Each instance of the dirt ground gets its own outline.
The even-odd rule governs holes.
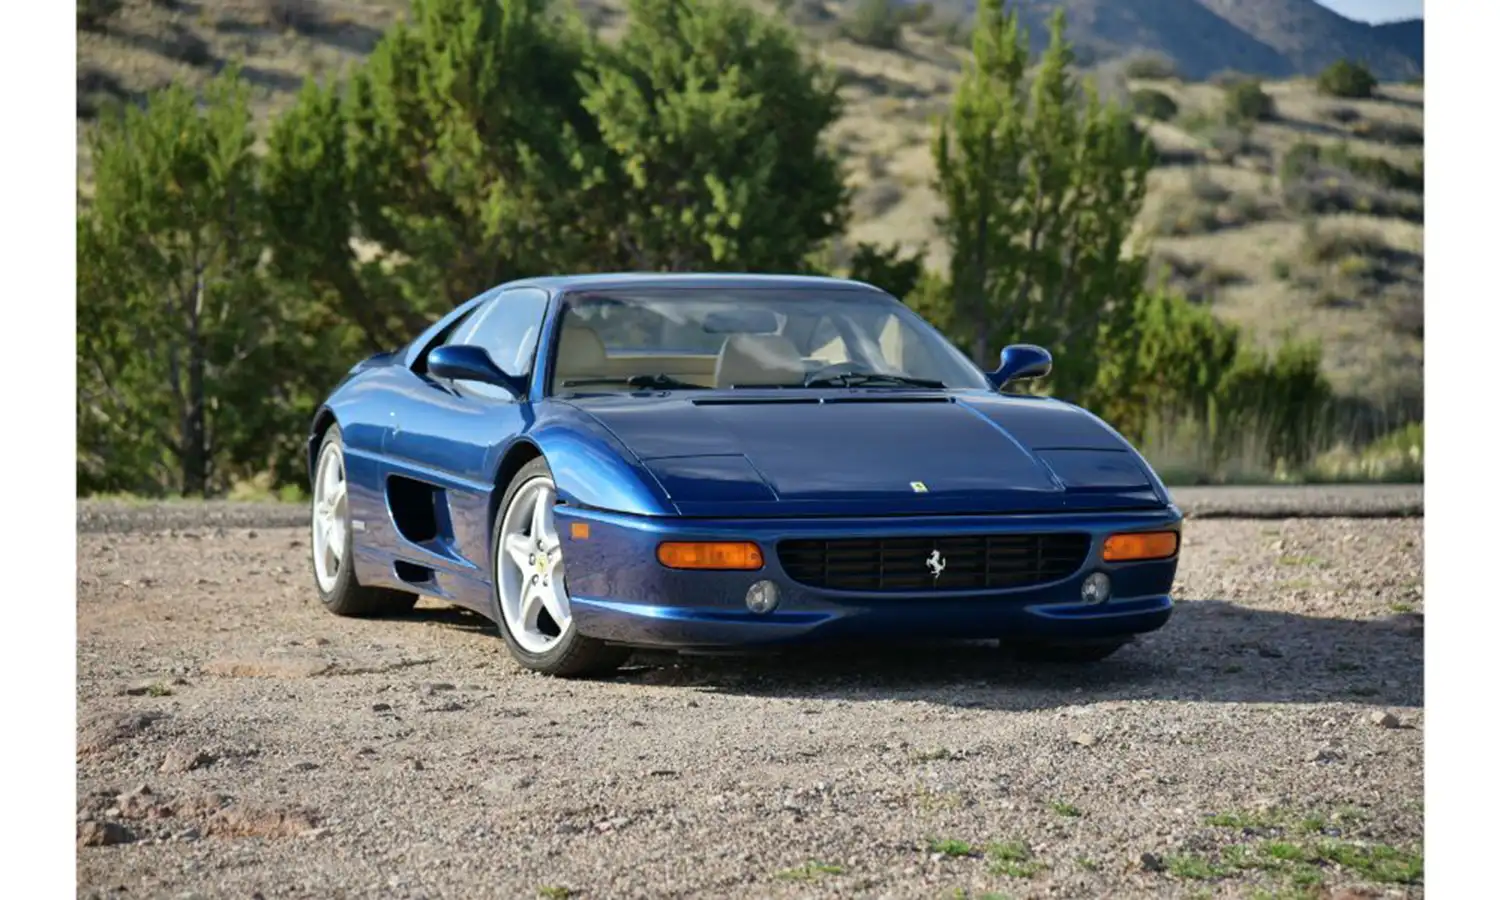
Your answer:
[[[80,513],[78,597],[78,896],[83,897],[971,897],[1422,896],[1423,766],[1422,519],[1189,520],[1175,614],[1168,626],[1093,668],[1027,667],[990,646],[929,646],[756,658],[642,656],[614,680],[569,683],[526,674],[510,662],[493,625],[475,615],[425,603],[410,618],[342,621],[318,607],[302,529],[173,524],[84,529]]]

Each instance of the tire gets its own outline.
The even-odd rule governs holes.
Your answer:
[[[1107,641],[1083,643],[1021,643],[1012,645],[1011,650],[1017,659],[1028,662],[1064,664],[1086,664],[1099,662],[1109,657],[1127,644],[1129,640]]]
[[[492,600],[495,608],[495,620],[512,657],[523,667],[542,674],[559,677],[580,677],[604,675],[619,668],[629,657],[631,649],[609,644],[578,633],[567,600],[565,569],[558,575],[562,563],[560,538],[543,552],[529,556],[533,562],[540,556],[543,568],[534,570],[523,569],[506,547],[507,538],[523,545],[537,540],[538,534],[519,534],[517,529],[535,531],[538,505],[549,511],[557,496],[550,469],[541,457],[525,464],[509,483],[492,522],[491,559]],[[551,588],[554,574],[557,582],[553,601],[568,612],[562,628],[546,610],[531,613],[536,627],[527,626],[527,611],[532,592],[541,593],[540,587]],[[545,562],[548,558],[557,560],[549,567]],[[542,544],[552,543],[544,533]],[[547,624],[558,633],[548,634]],[[550,526],[555,538],[555,521]],[[551,523],[550,512],[543,513]]]
[[[347,500],[347,477],[344,465],[342,437],[340,427],[333,424],[325,435],[320,445],[312,483],[311,559],[313,578],[322,606],[333,614],[348,617],[373,617],[397,615],[410,612],[418,598],[413,593],[384,588],[363,586],[359,583],[353,569],[353,532]],[[325,467],[337,465],[339,491],[326,517],[320,516],[320,510],[327,498],[324,485]],[[330,561],[325,552],[330,549],[336,551],[337,559]]]

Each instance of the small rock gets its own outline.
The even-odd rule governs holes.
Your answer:
[[[492,792],[518,791],[527,789],[535,784],[535,777],[529,774],[523,774],[518,776],[497,776],[487,780],[480,785],[481,789]]]
[[[1070,741],[1076,745],[1084,747],[1094,747],[1098,742],[1098,737],[1091,733],[1085,732],[1077,732],[1069,736]]]
[[[179,747],[174,747],[167,752],[159,771],[165,773],[176,774],[207,767],[215,761],[214,757],[200,751],[194,751]]]
[[[390,711],[393,707],[387,703],[375,703],[372,707],[373,712],[381,712]]]
[[[1307,758],[1308,762],[1323,764],[1334,762],[1343,759],[1343,753],[1339,750],[1330,746],[1326,746],[1310,754]]]
[[[117,823],[109,822],[87,821],[79,825],[78,832],[78,842],[80,846],[107,846],[128,843],[135,840],[135,835],[128,829]]]
[[[455,685],[448,683],[430,683],[425,686],[426,693],[430,695],[442,692],[456,690]]]
[[[1401,719],[1396,715],[1389,711],[1376,711],[1371,714],[1370,720],[1373,724],[1383,728],[1395,729],[1401,727]]]
[[[583,831],[582,827],[570,822],[561,822],[555,827],[555,831],[560,834],[576,834]]]
[[[293,765],[292,768],[297,771],[311,771],[319,768],[319,764],[311,761],[301,761]]]
[[[1153,853],[1145,852],[1139,858],[1139,862],[1143,870],[1150,872],[1160,872],[1165,870],[1165,864],[1159,856]]]
[[[1283,658],[1284,654],[1279,650],[1273,647],[1262,646],[1257,648],[1258,655],[1264,658]]]

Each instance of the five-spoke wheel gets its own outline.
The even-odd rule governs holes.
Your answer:
[[[520,485],[504,514],[495,567],[499,583],[500,605],[505,622],[516,642],[532,653],[545,653],[565,637],[572,625],[570,606],[565,584],[560,541],[553,514],[557,491],[549,475],[535,475]]]
[[[628,658],[630,651],[580,634],[574,624],[572,604],[566,585],[563,549],[554,514],[558,499],[555,483],[544,459],[536,458],[521,468],[508,486],[493,528],[493,586],[500,630],[514,658],[525,667],[545,674],[571,676],[603,673],[616,668]]]

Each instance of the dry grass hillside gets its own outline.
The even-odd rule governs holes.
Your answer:
[[[1330,376],[1341,391],[1383,404],[1420,405],[1422,377],[1423,205],[1420,182],[1423,147],[1423,92],[1420,86],[1383,85],[1374,100],[1349,101],[1322,97],[1304,80],[1269,83],[1275,113],[1243,134],[1217,123],[1225,91],[1212,83],[1125,79],[1125,66],[1106,62],[1099,74],[1111,91],[1150,89],[1170,97],[1179,109],[1168,121],[1145,121],[1164,154],[1137,232],[1165,278],[1270,343],[1288,333],[1322,338]],[[168,82],[200,83],[226,62],[236,59],[255,88],[258,116],[269,116],[290,99],[305,77],[330,78],[363,56],[409,5],[405,0],[128,0],[102,29],[78,32],[80,178],[89,179],[83,134],[93,110],[108,97],[128,98]],[[788,10],[816,52],[843,77],[847,112],[830,137],[845,156],[850,180],[856,186],[854,223],[848,239],[929,247],[931,265],[942,267],[947,256],[932,222],[941,209],[929,184],[931,122],[945,107],[965,57],[950,19],[905,28],[900,48],[887,50],[855,43],[842,36],[842,6],[801,0]],[[607,34],[621,25],[618,0],[585,4],[585,15]],[[1285,161],[1315,155],[1304,143],[1324,148],[1320,157],[1292,172]]]

